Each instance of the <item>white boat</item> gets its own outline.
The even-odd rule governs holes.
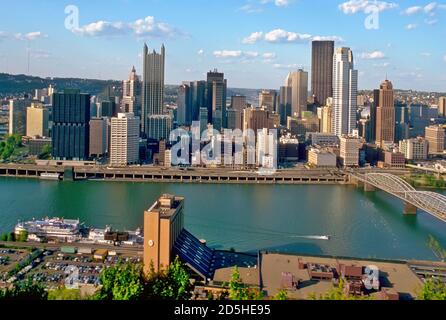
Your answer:
[[[40,179],[47,180],[60,180],[60,174],[58,173],[41,173],[40,175]]]

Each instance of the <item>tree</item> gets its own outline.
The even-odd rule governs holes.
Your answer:
[[[141,299],[144,291],[144,277],[141,265],[138,265],[129,263],[123,264],[120,261],[117,265],[104,269],[100,275],[100,279],[102,286],[101,290],[97,293],[97,299],[102,300],[136,300]]]
[[[181,262],[177,256],[175,260],[166,270],[161,270],[155,273],[152,265],[151,270],[147,283],[147,299],[166,300],[186,300],[190,299],[193,287],[190,281],[190,276],[184,265]]]
[[[16,240],[16,241],[21,242],[26,242],[28,238],[28,232],[26,231],[21,231],[18,236]]]
[[[286,291],[287,290],[281,290],[274,296],[273,300],[284,301],[284,300],[288,300],[288,295]]]
[[[9,242],[13,242],[15,241],[15,237],[13,233],[9,233],[7,236],[7,241]]]
[[[238,301],[245,300],[262,300],[264,297],[263,293],[257,289],[247,287],[242,281],[238,268],[239,267],[235,267],[233,271],[229,285],[229,299]]]
[[[50,144],[47,144],[43,146],[42,151],[39,155],[38,158],[42,160],[47,160],[51,158],[52,150],[52,148]]]
[[[440,244],[433,236],[429,236],[428,243],[427,243],[429,248],[430,248],[436,257],[443,262],[445,261],[446,255],[446,251]]]
[[[40,283],[33,283],[32,279],[28,278],[27,280],[21,281],[17,283],[10,289],[6,289],[0,292],[0,300],[20,300],[24,301],[37,300],[46,300],[48,296],[47,292],[45,290],[44,286]]]
[[[6,242],[8,239],[8,235],[4,233],[1,235],[1,241]]]
[[[436,278],[431,278],[433,279],[427,279],[425,282],[423,287],[421,291],[418,295],[418,299],[421,300],[446,300],[446,284],[443,283],[440,279]]]

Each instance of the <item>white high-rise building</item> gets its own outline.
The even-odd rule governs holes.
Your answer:
[[[344,134],[351,134],[357,126],[356,122],[357,104],[358,71],[354,69],[353,52],[348,48],[343,47],[341,48],[337,48],[334,55],[333,74],[333,113],[332,118],[333,124],[332,129],[334,134],[341,136]]]
[[[111,135],[110,158],[110,162],[112,166],[125,166],[131,164],[135,164],[139,162],[139,131],[140,119],[132,113],[119,113],[118,116],[111,119]]]
[[[285,86],[291,88],[291,112],[293,117],[301,117],[303,111],[307,111],[308,89],[308,73],[300,69],[299,70],[289,73],[285,81]]]
[[[277,168],[277,137],[273,132],[269,132],[268,128],[263,128],[262,130],[258,130],[257,137],[257,147],[256,164],[261,167],[271,169]]]

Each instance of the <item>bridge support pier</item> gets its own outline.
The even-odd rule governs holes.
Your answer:
[[[376,188],[372,185],[368,183],[364,183],[364,191],[367,192],[372,192],[376,191]]]
[[[407,215],[416,215],[417,213],[417,207],[409,203],[405,202],[404,205],[404,214]]]

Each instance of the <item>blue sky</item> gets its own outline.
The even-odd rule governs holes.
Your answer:
[[[360,75],[359,86],[364,89],[376,88],[387,75],[396,88],[441,91],[446,91],[446,3],[416,0],[387,1],[363,0],[182,0],[17,0],[2,1],[0,25],[0,72],[27,73],[27,57],[30,53],[30,74],[42,76],[65,76],[108,79],[125,79],[133,64],[141,74],[141,54],[144,41],[157,50],[163,42],[167,50],[166,79],[167,84],[178,84],[183,80],[202,80],[209,69],[217,68],[225,73],[231,87],[260,88],[278,88],[283,82],[288,72],[299,67],[311,70],[311,39],[336,39],[336,46],[351,46],[355,56],[355,63]],[[79,11],[79,23],[65,27],[66,14],[65,10],[68,5],[75,5]],[[365,22],[375,11],[379,19],[378,29],[366,29]]]

